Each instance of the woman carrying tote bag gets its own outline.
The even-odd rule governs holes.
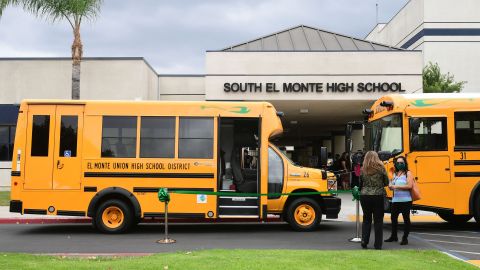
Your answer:
[[[395,173],[389,187],[393,192],[391,210],[392,235],[384,242],[394,242],[398,241],[397,233],[398,223],[398,217],[401,212],[404,222],[404,233],[400,245],[408,245],[408,237],[410,230],[410,213],[412,206],[412,189],[415,183],[414,182],[412,173],[408,169],[408,165],[405,158],[402,155],[394,159]]]

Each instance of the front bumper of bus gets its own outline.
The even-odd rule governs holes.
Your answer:
[[[330,197],[323,197],[324,206],[325,210],[325,214],[327,219],[337,219],[338,217],[338,215],[341,209],[341,199],[337,197],[332,197],[334,196]]]

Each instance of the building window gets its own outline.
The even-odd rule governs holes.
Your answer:
[[[467,146],[480,147],[480,112],[454,112],[455,122],[455,146]]]
[[[140,151],[140,157],[145,158],[174,158],[175,148],[175,117],[141,117],[141,128]]]
[[[214,125],[213,118],[187,117],[180,117],[179,132],[179,158],[200,158],[209,159],[213,158],[213,133]]]
[[[446,118],[410,118],[410,151],[447,151],[447,139],[446,122]]]
[[[15,126],[0,126],[0,161],[12,161],[15,132]]]
[[[76,157],[77,151],[77,143],[78,121],[78,116],[61,116],[60,142],[59,157]]]
[[[102,144],[101,157],[110,157],[133,158],[136,156],[137,117],[121,116],[103,116],[102,135]]]
[[[50,115],[33,115],[32,131],[31,142],[31,156],[48,156],[49,145]]]

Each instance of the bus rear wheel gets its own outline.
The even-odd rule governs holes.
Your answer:
[[[474,201],[474,210],[473,208],[474,217],[478,225],[480,226],[480,192],[477,192],[477,194]]]
[[[104,233],[108,233],[112,234],[121,233],[128,231],[132,226],[134,217],[131,209],[126,203],[121,200],[116,199],[112,199],[101,203],[97,209],[96,214],[94,218],[94,226],[99,230]]]
[[[446,221],[453,224],[460,224],[468,222],[472,217],[471,215],[456,215],[448,213],[438,213],[439,217]]]
[[[322,214],[321,209],[318,203],[314,200],[310,198],[305,197],[301,197],[296,199],[289,204],[287,209],[286,218],[287,221],[292,228],[297,231],[312,231],[316,229],[321,222]]]

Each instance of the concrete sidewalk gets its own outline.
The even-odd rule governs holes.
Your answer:
[[[37,215],[14,213],[9,212],[9,206],[0,206],[0,224],[44,224],[67,223],[91,223],[90,218],[75,217],[65,216],[41,215]]]
[[[356,218],[356,201],[352,201],[352,194],[342,193],[338,195],[342,200],[342,207],[339,216],[338,220],[348,222],[355,222]],[[439,217],[436,213],[423,211],[417,211],[415,214],[411,214],[411,222],[446,222]],[[391,223],[391,218],[389,213],[385,213],[384,220],[385,223]],[[363,214],[361,206],[359,206],[360,220],[362,220]],[[403,223],[403,219],[400,214],[399,221]]]

